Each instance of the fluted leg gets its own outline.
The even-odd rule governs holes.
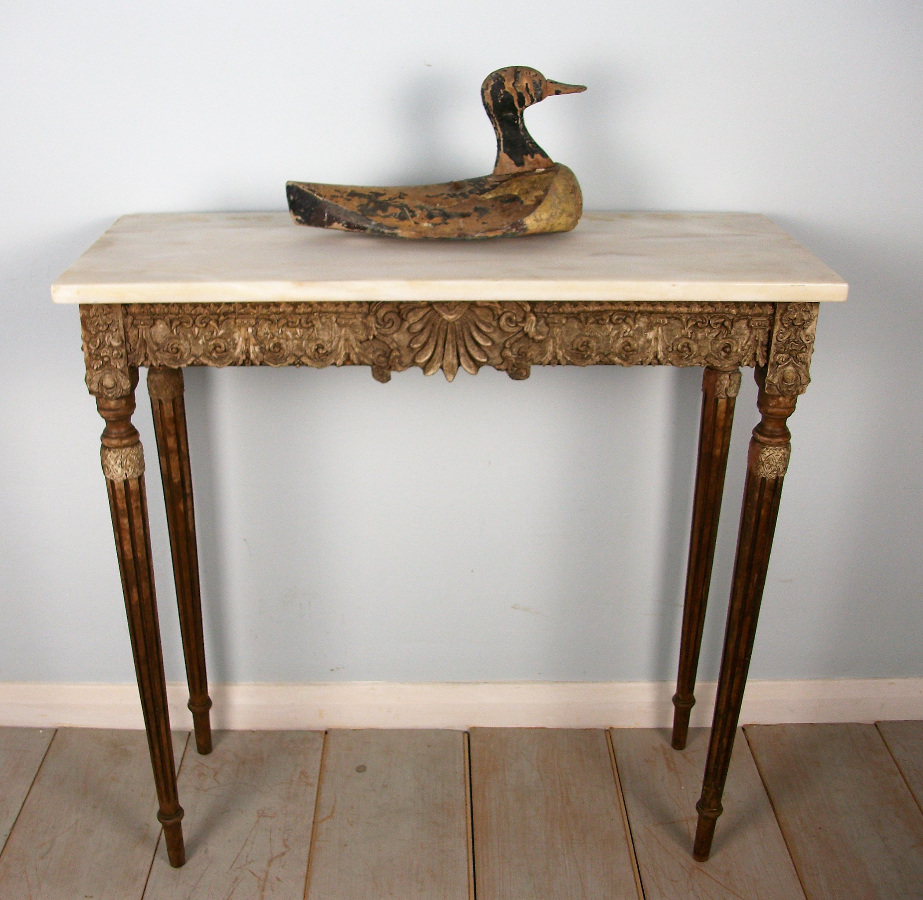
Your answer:
[[[673,698],[674,710],[672,745],[675,749],[683,749],[686,744],[691,709],[695,702],[694,691],[721,507],[735,403],[741,380],[739,369],[723,372],[707,367],[704,372],[702,386],[703,394],[693,512],[684,604],[681,642],[676,693]]]
[[[741,520],[715,710],[701,798],[697,803],[698,819],[693,854],[698,861],[709,857],[716,821],[722,811],[721,800],[738,723],[754,640],[783,481],[790,455],[790,434],[786,424],[795,407],[795,398],[767,394],[765,390],[765,370],[757,369],[756,376],[759,387],[758,405],[762,419],[754,430],[750,445]]]
[[[181,370],[156,366],[149,369],[147,381],[151,402],[165,501],[186,670],[190,696],[188,707],[192,713],[197,750],[202,754],[211,753],[212,745],[209,713],[212,703],[208,695],[191,472],[185,411],[183,374]]]
[[[183,814],[178,797],[153,575],[144,475],[144,459],[138,433],[130,421],[135,408],[134,389],[137,383],[137,369],[132,369],[129,394],[115,399],[97,398],[98,410],[107,423],[102,436],[101,462],[106,479],[134,661],[159,804],[158,820],[162,823],[170,864],[181,867],[185,859],[181,822]]]

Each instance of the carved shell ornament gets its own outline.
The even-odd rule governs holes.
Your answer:
[[[526,108],[548,97],[585,91],[585,86],[553,82],[531,67],[510,66],[489,74],[481,86],[481,99],[496,134],[497,152],[494,170],[490,175],[439,184],[398,187],[380,187],[310,183],[292,181],[287,184],[288,205],[294,220],[298,224],[402,238],[472,239],[568,231],[575,227],[582,213],[582,195],[576,178],[567,166],[553,162],[527,131],[523,117]]]
[[[488,360],[487,350],[495,341],[496,323],[492,311],[468,302],[453,302],[413,308],[407,313],[408,348],[414,352],[413,362],[422,367],[425,374],[434,374],[441,367],[448,381],[453,380],[460,367],[474,375]]]

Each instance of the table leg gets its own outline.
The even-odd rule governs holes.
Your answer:
[[[740,713],[777,517],[782,486],[790,455],[790,433],[785,422],[795,409],[796,397],[769,395],[765,389],[766,369],[757,369],[755,375],[759,387],[758,404],[761,420],[754,430],[750,445],[739,536],[711,736],[701,797],[696,806],[698,817],[693,853],[695,860],[706,860],[709,855],[716,822],[722,811],[721,801]]]
[[[740,369],[725,372],[706,367],[703,376],[702,389],[703,395],[692,523],[683,614],[682,631],[676,693],[673,698],[674,710],[672,747],[682,750],[686,744],[691,709],[695,703],[694,690],[719,521],[735,404],[741,381]]]
[[[102,437],[101,460],[106,479],[133,654],[159,805],[158,819],[162,823],[170,864],[181,867],[185,858],[181,822],[184,813],[178,799],[153,573],[144,476],[144,459],[138,433],[130,421],[135,408],[134,389],[138,379],[137,369],[131,369],[129,393],[116,398],[97,397],[97,407],[106,424]]]
[[[148,371],[147,384],[150,397],[165,500],[182,639],[190,697],[188,705],[193,717],[196,744],[199,754],[208,754],[213,750],[209,714],[212,702],[208,694],[190,461],[184,401],[183,370],[154,365]]]

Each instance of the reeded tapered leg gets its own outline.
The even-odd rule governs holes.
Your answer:
[[[190,462],[184,400],[184,386],[182,370],[156,366],[149,369],[147,381],[150,397],[164,493],[186,670],[190,696],[188,707],[192,713],[197,750],[201,754],[209,754],[213,750],[209,714],[212,703],[208,693]]]
[[[97,407],[106,424],[102,437],[101,461],[106,480],[136,673],[159,804],[158,820],[162,823],[170,864],[179,867],[185,860],[181,822],[183,814],[178,797],[153,575],[144,475],[144,457],[138,434],[130,420],[135,408],[134,389],[137,383],[137,369],[131,369],[129,394],[112,399],[97,396]]]
[[[708,859],[717,818],[722,812],[721,799],[726,779],[749,667],[784,477],[790,456],[790,433],[786,424],[795,407],[796,397],[769,395],[765,389],[765,370],[757,368],[756,377],[759,388],[758,405],[762,419],[754,430],[750,445],[739,536],[711,736],[701,797],[696,806],[698,818],[693,854],[698,861]]]
[[[686,582],[677,687],[673,702],[675,708],[672,740],[674,749],[683,749],[686,744],[691,707],[695,704],[694,690],[713,563],[736,397],[740,388],[741,376],[738,369],[723,372],[707,367],[703,375],[702,389],[703,395],[692,523]]]

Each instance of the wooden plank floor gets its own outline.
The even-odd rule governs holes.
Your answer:
[[[847,724],[750,726],[747,735],[805,890],[809,896],[862,900],[923,897],[923,815],[878,729],[873,725]]]
[[[146,738],[144,732],[60,729],[55,734],[0,856],[0,898],[28,900],[74,900],[78,898],[129,898],[142,896],[160,831]],[[180,761],[189,735],[174,735],[174,758]]]
[[[804,897],[795,869],[743,734],[739,732],[734,745],[721,815],[708,864],[695,863],[690,853],[697,820],[695,805],[700,793],[709,737],[708,729],[691,729],[685,751],[672,750],[669,730],[641,729],[613,729],[612,738],[646,900],[758,897],[767,900]]]
[[[629,835],[623,819],[608,743],[604,731],[554,729],[475,729],[470,736],[473,839],[478,900],[499,900],[503,898],[528,898],[550,900],[563,897],[584,898],[626,898],[638,896]]]
[[[16,728],[2,728],[0,732],[0,848],[4,845],[35,778],[36,774],[49,746],[53,734],[51,730]]]
[[[467,787],[464,732],[451,731],[342,731],[331,731],[327,736],[306,895],[315,900],[336,900],[340,898],[391,897],[412,900],[469,900],[470,888]]]
[[[878,723],[878,728],[913,794],[919,806],[923,809],[923,721],[895,721]]]
[[[194,897],[198,900],[341,900],[436,898],[499,900],[595,898],[742,898],[814,900],[860,898],[923,898],[923,722],[870,725],[751,726],[738,735],[711,861],[694,863],[689,850],[707,741],[703,732],[693,732],[685,752],[672,751],[666,732],[652,730],[577,730],[369,731],[218,733],[213,754],[200,758],[185,734],[174,737],[189,861],[180,871],[169,868],[160,838],[144,733],[66,729],[57,732],[0,728],[0,899],[153,900]]]
[[[305,812],[314,809],[324,735],[320,732],[227,732],[217,734],[213,753],[203,757],[192,751],[179,772],[178,789],[185,812],[183,824],[187,842],[187,863],[178,871],[169,866],[164,852],[156,853],[144,897],[148,900],[184,900],[203,897],[273,900],[301,900],[314,818]]]

